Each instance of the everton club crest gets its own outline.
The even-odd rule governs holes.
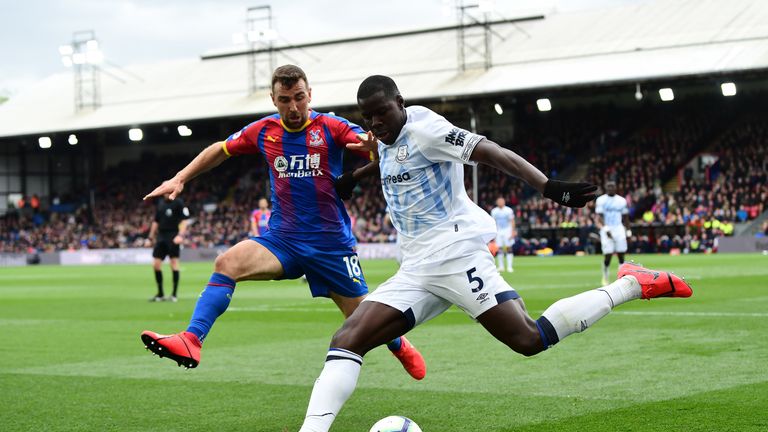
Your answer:
[[[401,163],[405,161],[408,156],[408,150],[406,145],[402,145],[398,147],[396,157],[396,161]]]

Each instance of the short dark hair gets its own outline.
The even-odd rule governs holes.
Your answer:
[[[308,86],[308,81],[305,72],[298,66],[288,64],[276,68],[272,76],[272,90],[274,87],[275,83],[279,82],[286,88],[292,88],[299,80],[303,80]]]
[[[358,100],[367,98],[381,90],[386,98],[393,99],[400,94],[399,90],[392,78],[381,75],[374,75],[366,78],[360,85],[357,94]]]

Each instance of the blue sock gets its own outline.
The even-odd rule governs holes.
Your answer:
[[[536,324],[539,331],[543,346],[545,350],[559,342],[559,338],[553,326],[549,320],[546,317],[542,316],[536,320]]]
[[[187,331],[196,335],[202,343],[214,322],[221,314],[225,312],[230,302],[235,286],[235,281],[227,276],[219,273],[213,273],[207,285],[199,297]]]
[[[402,345],[401,341],[401,337],[398,337],[387,344],[388,349],[391,351],[399,351]]]

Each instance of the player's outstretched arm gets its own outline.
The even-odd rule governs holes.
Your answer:
[[[597,186],[587,183],[580,183],[564,182],[550,179],[537,168],[511,150],[501,147],[496,143],[487,139],[482,139],[475,147],[470,158],[473,161],[494,167],[509,175],[519,177],[546,197],[562,205],[570,207],[584,207],[587,202],[596,199]]]
[[[180,171],[172,178],[164,182],[143,198],[144,200],[169,194],[169,199],[175,199],[183,190],[184,184],[201,174],[217,166],[229,157],[223,150],[223,142],[216,142],[203,150],[184,168]]]

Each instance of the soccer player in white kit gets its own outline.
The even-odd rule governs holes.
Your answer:
[[[601,224],[600,231],[601,247],[604,258],[602,269],[602,284],[606,286],[609,282],[609,269],[612,256],[615,252],[617,254],[620,266],[624,263],[627,250],[627,237],[631,236],[631,231],[624,228],[629,226],[628,213],[628,206],[625,198],[616,194],[617,190],[616,183],[612,181],[608,181],[605,186],[607,192],[596,199],[596,213],[601,215]]]
[[[498,247],[497,258],[497,266],[499,271],[504,271],[504,257],[506,257],[506,272],[513,272],[513,254],[512,247],[514,243],[515,215],[513,209],[507,206],[503,197],[499,197],[496,201],[496,207],[493,208],[490,213],[496,223],[497,231],[495,241]]]
[[[351,149],[378,150],[381,184],[393,223],[399,234],[402,262],[398,272],[367,297],[333,337],[323,370],[315,382],[301,432],[326,432],[355,388],[365,354],[376,346],[383,344],[438,315],[455,304],[480,323],[491,334],[516,352],[529,356],[539,353],[571,334],[585,330],[620,304],[634,299],[664,296],[689,297],[691,288],[675,274],[647,269],[628,263],[620,268],[618,280],[612,284],[556,301],[536,321],[529,316],[519,295],[501,276],[486,245],[496,234],[494,220],[467,197],[463,179],[463,165],[481,163],[494,167],[507,174],[518,176],[549,198],[562,205],[582,207],[595,197],[596,186],[585,183],[571,183],[552,180],[518,155],[483,137],[454,126],[444,118],[425,107],[405,105],[396,85],[390,77],[377,75],[366,78],[360,86],[357,97],[365,124],[369,129],[367,139],[346,146]]]

